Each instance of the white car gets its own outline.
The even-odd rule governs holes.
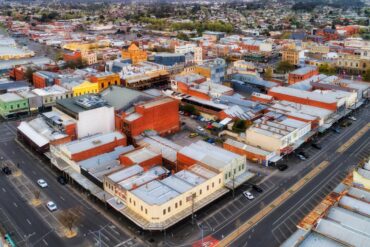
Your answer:
[[[347,118],[353,121],[356,121],[358,119],[354,118],[356,117],[350,116]]]
[[[57,205],[52,201],[48,201],[46,205],[49,210],[49,211],[53,212],[51,211],[56,211],[57,209]]]
[[[303,155],[299,154],[296,156],[301,160],[306,160],[306,159]]]
[[[199,127],[198,125],[197,130],[202,131],[204,131],[204,127],[203,129],[200,125]]]
[[[243,193],[246,198],[250,200],[253,200],[254,198],[254,196],[252,195],[253,194],[248,191],[244,191]]]
[[[37,184],[42,188],[46,188],[48,185],[44,179],[39,179],[38,181],[37,179]]]

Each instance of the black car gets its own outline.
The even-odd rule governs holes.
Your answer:
[[[321,150],[322,148],[319,144],[315,143],[313,143],[310,145],[316,149]]]
[[[60,175],[57,179],[58,182],[62,185],[68,184],[67,183],[67,181],[65,177],[61,176]]]
[[[261,193],[263,192],[263,189],[260,187],[254,184],[252,184],[252,187],[256,192]]]
[[[301,151],[297,154],[301,155],[307,159],[310,157],[305,153],[302,151]]]
[[[11,175],[12,173],[11,169],[8,167],[6,166],[2,168],[3,173],[7,175]]]
[[[288,167],[288,166],[284,164],[280,164],[276,165],[276,166],[279,171],[284,171],[289,168]]]

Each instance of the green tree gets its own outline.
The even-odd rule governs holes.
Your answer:
[[[247,128],[247,124],[245,120],[237,119],[234,123],[232,129],[233,131],[238,133],[245,132],[245,131]]]
[[[279,73],[287,73],[295,69],[295,66],[287,61],[280,61],[277,66],[276,69]]]
[[[197,111],[195,107],[194,106],[190,104],[185,104],[183,108],[184,112],[186,112],[192,115],[197,115]]]
[[[33,68],[29,67],[28,66],[25,72],[25,75],[24,76],[26,80],[32,84],[33,82],[33,74],[35,71]]]
[[[181,32],[179,33],[178,33],[176,37],[181,40],[183,40],[188,41],[189,39],[188,35],[184,34],[186,33]]]
[[[335,75],[336,73],[336,68],[332,66],[327,63],[326,63],[319,65],[319,72],[323,74],[330,75]]]
[[[369,82],[370,82],[370,69],[368,69],[364,72],[366,73],[363,75],[363,80]]]

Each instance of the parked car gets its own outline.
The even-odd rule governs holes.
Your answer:
[[[316,149],[321,150],[322,148],[319,144],[315,143],[313,143],[310,145]]]
[[[248,191],[244,191],[243,193],[246,198],[250,200],[253,200],[254,198],[254,196]]]
[[[356,121],[358,119],[354,118],[356,117],[350,116],[347,118],[353,121]]]
[[[180,116],[181,115],[184,115],[184,112],[183,111],[179,111]]]
[[[288,169],[288,165],[284,164],[280,164],[276,165],[276,166],[279,171],[286,171],[284,170]]]
[[[341,133],[339,128],[332,128],[332,131],[335,133],[340,134]]]
[[[353,122],[348,121],[344,121],[339,125],[342,127],[349,127],[352,123]]]
[[[68,184],[67,183],[67,181],[65,177],[63,176],[59,176],[57,179],[58,182],[62,185]]]
[[[303,161],[307,159],[302,155],[300,154],[297,154],[297,156],[299,159]]]
[[[39,179],[38,181],[37,179],[37,184],[42,188],[46,188],[48,186],[47,182],[43,179]]]
[[[48,201],[46,205],[50,212],[51,211],[52,212],[57,210],[57,205],[52,201]]]
[[[263,192],[263,189],[260,187],[254,184],[251,184],[251,186],[256,192],[261,193]]]
[[[304,158],[308,159],[309,157],[307,154],[302,151],[301,150],[298,154],[303,156]]]
[[[189,134],[189,138],[194,138],[198,136],[199,134],[195,132],[193,132]]]
[[[11,169],[8,167],[6,166],[2,168],[3,173],[6,175],[11,175],[12,173]]]
[[[197,130],[200,131],[204,131],[204,128],[200,126],[197,126]]]

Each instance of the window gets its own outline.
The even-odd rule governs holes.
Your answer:
[[[209,185],[207,185],[207,192],[209,189]]]
[[[236,168],[234,168],[234,174],[236,174]]]
[[[179,205],[182,206],[182,200],[180,200]]]
[[[163,209],[163,215],[167,214],[166,213],[166,209]]]
[[[178,203],[176,201],[175,206],[176,209],[178,207]]]
[[[200,189],[199,194],[200,196],[202,193],[202,189]]]
[[[221,177],[219,180],[219,184],[221,184]]]
[[[171,207],[168,207],[168,212],[170,212],[171,211]]]
[[[143,206],[141,206],[141,211],[143,211]]]
[[[225,181],[227,178],[227,174],[225,174]]]
[[[145,209],[145,214],[147,214],[147,209]]]
[[[231,177],[231,170],[229,173],[229,177]]]
[[[17,104],[17,108],[20,108],[20,104]]]
[[[134,206],[136,206],[136,202],[134,200],[133,202]]]

